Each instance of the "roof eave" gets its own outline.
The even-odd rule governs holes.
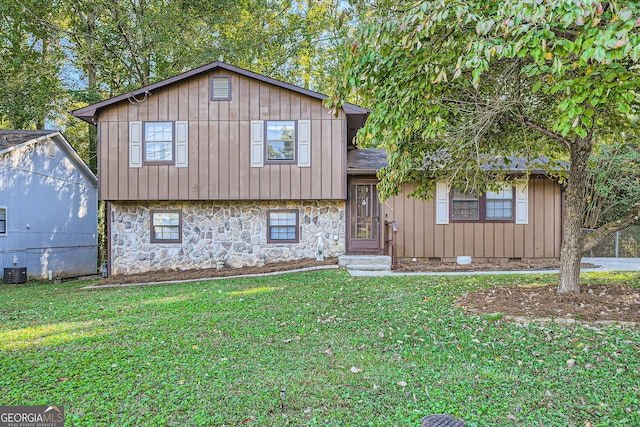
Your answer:
[[[137,89],[79,109],[72,111],[72,115],[85,121],[95,125],[99,109],[109,106],[152,91],[184,80],[203,73],[217,69],[223,69],[235,73],[286,89],[317,99],[322,100],[327,99],[326,95],[288,83],[244,69],[240,68],[218,61],[194,69]],[[342,107],[346,115],[367,115],[370,111],[353,104],[347,103]]]

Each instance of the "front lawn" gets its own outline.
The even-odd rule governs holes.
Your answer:
[[[470,315],[455,305],[455,297],[478,287],[531,283],[554,283],[555,275],[352,278],[343,270],[235,280],[80,291],[88,283],[0,285],[0,405],[64,405],[67,426],[302,426],[419,426],[422,416],[446,412],[466,420],[468,426],[640,426],[640,328],[543,325],[518,326],[497,315]],[[637,273],[589,276],[584,281],[640,285]]]

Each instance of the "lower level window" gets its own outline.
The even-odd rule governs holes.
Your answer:
[[[6,208],[0,208],[0,234],[6,234]]]
[[[268,231],[267,241],[270,243],[298,243],[299,241],[298,228],[298,210],[269,210],[267,213],[267,227]]]
[[[181,211],[177,210],[156,210],[151,212],[151,243],[181,243]]]

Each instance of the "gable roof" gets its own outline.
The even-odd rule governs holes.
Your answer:
[[[91,105],[72,111],[71,114],[91,124],[95,124],[99,110],[108,106],[127,100],[132,97],[136,97],[201,74],[209,72],[218,69],[222,69],[264,82],[285,89],[317,99],[324,100],[329,96],[256,73],[218,61],[211,63],[163,80]],[[344,103],[343,109],[347,115],[367,115],[369,111],[354,104]]]
[[[95,175],[60,132],[51,130],[4,130],[0,129],[0,155],[8,154],[17,149],[28,146],[51,141],[57,144],[60,149],[66,153],[66,154],[87,177],[97,187],[98,181]]]

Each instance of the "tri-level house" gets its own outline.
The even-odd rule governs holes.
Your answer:
[[[384,223],[396,221],[398,229],[398,255],[405,257],[451,258],[463,254],[482,258],[559,257],[560,186],[546,179],[534,180],[519,192],[511,188],[490,197],[464,199],[441,186],[434,203],[417,201],[398,196],[381,204],[376,194],[376,172],[387,160],[383,150],[358,150],[351,141],[366,119],[368,110],[348,103],[335,115],[323,107],[324,95],[220,62],[216,62],[119,96],[73,111],[73,115],[98,127],[99,198],[108,202],[109,271],[115,275],[149,271],[211,268],[220,262],[232,267],[252,266],[264,263],[315,257],[320,244],[325,256],[348,254],[381,254],[384,249]]]

